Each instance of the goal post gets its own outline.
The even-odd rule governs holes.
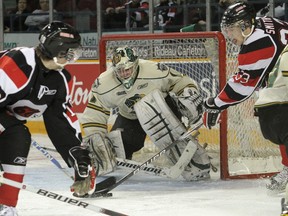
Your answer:
[[[111,64],[111,55],[114,49],[121,46],[128,46],[134,49],[137,55],[141,58],[158,62],[164,63],[180,72],[193,78],[199,83],[200,88],[203,98],[214,96],[224,87],[229,76],[237,70],[237,56],[239,48],[227,42],[221,32],[186,32],[184,33],[125,34],[103,35],[99,42],[99,59],[100,73],[104,72]],[[208,144],[206,148],[209,155],[213,158],[212,162],[219,166],[221,179],[248,178],[257,178],[265,176],[270,176],[281,169],[281,159],[278,146],[271,143],[263,138],[256,118],[253,115],[253,105],[256,98],[252,97],[246,101],[236,106],[230,107],[221,114],[221,123],[211,130],[202,127],[200,130],[199,141],[203,144]]]

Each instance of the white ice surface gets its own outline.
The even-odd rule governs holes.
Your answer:
[[[263,179],[251,180],[234,180],[224,181],[219,179],[219,173],[214,173],[211,180],[198,182],[186,182],[182,180],[173,180],[145,174],[138,173],[113,190],[113,197],[107,198],[85,199],[84,201],[94,205],[133,216],[202,216],[206,215],[221,216],[275,216],[280,215],[280,204],[281,196],[268,196],[266,192],[265,185],[267,180]],[[72,180],[46,158],[36,148],[31,148],[24,183],[31,186],[48,190],[69,197],[74,198],[69,190]],[[103,215],[89,210],[51,199],[23,190],[20,194],[19,200],[17,208],[20,216],[82,216]],[[34,135],[35,140],[43,146],[52,147],[47,137],[42,135]],[[119,179],[129,172],[126,170],[120,170],[113,174]],[[50,152],[61,164],[63,167],[67,167],[59,155],[54,152]],[[98,181],[103,180],[99,176]],[[67,168],[71,173],[73,171]]]

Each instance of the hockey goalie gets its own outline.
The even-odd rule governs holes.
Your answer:
[[[84,131],[85,137],[84,141],[90,146],[92,157],[97,168],[98,175],[104,175],[116,169],[116,158],[132,159],[133,153],[139,150],[144,146],[145,139],[147,134],[151,140],[160,150],[176,142],[178,143],[166,153],[166,156],[178,170],[171,169],[170,177],[178,177],[172,172],[179,172],[187,181],[191,181],[210,178],[210,160],[205,150],[191,134],[184,139],[180,138],[188,130],[182,122],[184,116],[188,121],[188,125],[192,125],[196,122],[201,121],[202,109],[202,98],[196,82],[190,78],[163,64],[138,58],[133,50],[128,47],[116,48],[112,56],[112,66],[98,77],[95,81],[90,92],[88,104],[82,116],[81,121]],[[108,121],[111,114],[110,112],[116,108],[118,111],[116,119],[110,131],[108,127]]]

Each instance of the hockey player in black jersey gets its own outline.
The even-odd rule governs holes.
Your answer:
[[[205,111],[203,115],[204,125],[209,128],[213,127],[218,122],[221,112],[230,107],[241,103],[251,97],[253,93],[266,86],[268,77],[276,63],[278,58],[285,47],[288,43],[288,23],[272,17],[263,17],[257,18],[254,9],[250,4],[243,2],[239,2],[229,6],[222,16],[221,29],[227,39],[240,47],[238,55],[238,68],[229,79],[224,87],[217,96],[209,98],[204,102]],[[288,150],[284,145],[280,145],[280,149],[282,158],[283,170],[279,173],[271,177],[266,186],[269,193],[282,192],[285,188],[288,181]]]
[[[82,144],[82,139],[80,127],[78,120],[71,108],[69,93],[69,82],[71,77],[68,71],[64,69],[65,65],[76,60],[81,52],[81,38],[78,32],[71,26],[62,22],[54,21],[43,28],[39,36],[39,45],[31,48],[25,47],[21,47],[4,51],[0,53],[0,160],[4,170],[1,174],[6,178],[19,182],[23,181],[31,140],[31,135],[28,128],[25,125],[27,119],[43,116],[43,118],[48,135],[53,144],[69,167],[75,168],[75,181],[70,190],[80,196],[85,194],[94,192],[95,186],[95,170],[91,163],[89,152]],[[0,215],[17,215],[16,207],[18,199],[19,190],[10,186],[2,184],[0,187]]]

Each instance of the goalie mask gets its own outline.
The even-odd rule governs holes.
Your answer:
[[[224,12],[221,23],[221,32],[223,33],[226,38],[233,40],[233,33],[237,32],[241,33],[244,38],[246,38],[251,35],[254,29],[255,25],[255,20],[256,14],[253,7],[247,3],[243,2],[239,2],[237,3],[232,5],[228,7],[226,11]],[[252,29],[248,32],[244,33],[244,31],[248,28]]]
[[[43,54],[49,58],[54,60],[55,63],[63,68],[67,64],[76,61],[80,56],[82,52],[81,41],[81,37],[79,33],[71,26],[65,23],[58,21],[54,21],[46,26],[41,30],[39,37],[40,42],[39,46]],[[65,64],[61,64],[58,62],[58,58],[65,58],[67,62]]]
[[[138,62],[139,60],[132,49],[127,47],[122,47],[124,48],[117,48],[114,52],[112,58],[112,63],[114,72],[116,76],[128,91],[131,89],[135,81],[137,76]]]

